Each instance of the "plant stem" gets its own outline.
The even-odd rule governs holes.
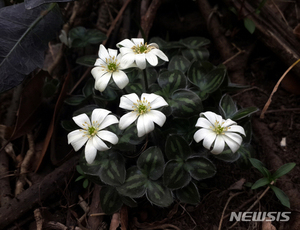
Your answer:
[[[147,74],[146,69],[144,69],[143,72],[143,84],[144,92],[146,93],[148,89]]]

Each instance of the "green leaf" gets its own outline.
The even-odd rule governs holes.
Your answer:
[[[268,170],[267,170],[262,162],[257,159],[253,158],[249,158],[249,160],[253,166],[254,167],[260,171],[263,175],[265,177],[269,178],[270,174]]]
[[[187,59],[191,61],[194,60],[207,60],[209,57],[209,51],[205,48],[201,48],[196,50],[194,49],[186,49],[182,50],[182,55],[187,58]]]
[[[83,188],[87,188],[89,183],[89,180],[87,179],[86,178],[83,182]]]
[[[188,69],[190,65],[190,61],[186,58],[184,56],[176,55],[177,56],[173,56],[169,63],[168,68],[169,71],[176,70],[181,70],[182,72],[186,72]]]
[[[238,110],[238,109],[235,102],[233,100],[228,94],[224,94],[221,99],[219,103],[219,109],[223,118],[224,116],[224,120],[225,119],[231,118]]]
[[[197,180],[201,180],[206,179],[212,177],[216,174],[216,168],[214,164],[210,161],[207,159],[203,157],[192,157],[187,160],[184,166],[186,170],[190,173],[193,178]]]
[[[76,95],[72,96],[66,99],[65,102],[66,104],[74,106],[79,105],[86,99],[86,97],[82,95]]]
[[[185,203],[195,205],[199,204],[200,200],[200,194],[199,194],[197,186],[193,183],[191,181],[188,185],[183,188],[176,190],[176,197],[183,203]]]
[[[138,137],[137,134],[137,129],[135,124],[132,124],[127,128],[121,133],[120,132],[120,136],[118,144],[121,143],[127,143],[133,145],[137,145],[141,143],[145,138],[145,136],[142,137]]]
[[[252,34],[254,33],[256,27],[254,21],[249,18],[244,18],[244,25],[247,30]]]
[[[225,148],[225,149],[222,153],[218,154],[213,154],[214,157],[223,161],[228,162],[233,162],[239,159],[240,157],[240,153],[238,151],[234,153],[228,148]]]
[[[270,180],[268,178],[264,177],[265,178],[262,178],[258,180],[252,185],[251,189],[253,189],[253,190],[268,184],[270,183]]]
[[[73,116],[75,116],[79,115],[83,113],[85,113],[89,116],[90,116],[93,110],[100,107],[96,106],[98,105],[92,104],[88,104],[90,105],[87,105],[79,109],[74,112],[73,111]]]
[[[123,196],[121,196],[122,202],[126,205],[130,207],[136,207],[138,206],[137,202],[133,199],[129,197]]]
[[[171,190],[165,187],[161,182],[153,181],[149,181],[149,182],[147,185],[147,190],[146,195],[148,200],[152,203],[160,207],[167,207],[172,204],[173,200],[173,196]]]
[[[189,145],[186,141],[185,139],[178,135],[171,135],[167,137],[167,138],[165,146],[165,153],[167,158],[171,160],[172,159],[182,160],[182,161],[187,159],[191,154],[191,151]]]
[[[82,90],[84,96],[87,97],[93,94],[93,92],[95,81],[93,78],[90,78],[86,83]]]
[[[80,176],[76,178],[75,182],[76,182],[85,178],[84,176]]]
[[[243,118],[247,117],[256,112],[260,110],[256,107],[247,107],[249,108],[244,108],[240,110],[231,117],[232,120],[239,120]]]
[[[237,152],[240,154],[240,159],[239,157],[238,162],[239,164],[245,166],[243,167],[248,167],[250,163],[249,161],[249,157],[250,158],[254,155],[255,151],[251,144],[243,142],[241,146]]]
[[[277,198],[278,198],[282,205],[286,206],[286,207],[290,208],[290,205],[289,198],[282,190],[275,186],[272,185],[270,186],[271,188],[274,192]]]
[[[124,183],[126,174],[125,165],[125,161],[121,154],[117,152],[110,152],[106,160],[103,159],[100,163],[101,167],[99,174],[100,179],[105,183],[112,186],[118,186]]]
[[[168,161],[165,167],[163,177],[164,184],[169,188],[172,189],[177,189],[181,188],[185,186],[191,181],[191,177],[189,173],[185,170],[183,166],[183,162],[180,162],[176,160],[172,160]]]
[[[207,39],[202,37],[190,37],[180,40],[180,43],[187,47],[187,48],[192,49],[197,49],[203,46],[210,44],[210,40]]]
[[[201,62],[199,61],[194,61],[191,65],[188,72],[188,78],[194,85],[198,86],[201,92],[200,93],[200,97],[203,98],[207,95],[206,94],[212,93],[218,89],[221,85],[225,77],[226,73],[226,68],[222,65],[215,67],[210,63],[206,61]]]
[[[98,44],[103,41],[107,38],[105,34],[104,34],[98,30],[92,29],[87,29],[83,27],[74,27],[76,28],[72,28],[69,32],[69,36],[72,42],[72,47],[85,47],[89,44]]]
[[[90,67],[94,67],[95,62],[98,57],[97,55],[85,55],[87,56],[83,56],[76,59],[76,63],[84,66]]]
[[[129,94],[132,93],[136,93],[137,95],[141,95],[143,92],[143,88],[141,83],[130,83],[125,87],[125,91]]]
[[[84,174],[84,172],[81,168],[80,165],[76,165],[76,169],[79,174]]]
[[[159,85],[167,95],[167,97],[168,97],[176,90],[180,88],[185,88],[186,86],[186,78],[182,71],[178,70],[174,70],[172,71],[165,71],[160,74],[157,80]]]
[[[102,187],[100,193],[100,201],[101,207],[106,214],[112,214],[117,211],[121,208],[123,204],[121,196],[119,194],[115,188],[108,186],[110,187],[105,187]]]
[[[142,173],[142,172],[137,166],[133,166],[127,170],[127,176],[124,184],[119,187],[117,187],[118,192],[122,195],[127,196],[131,198],[137,198],[141,197],[145,194],[146,190],[146,188],[145,186],[148,180],[146,175]]]
[[[296,165],[296,163],[289,163],[285,164],[278,169],[272,176],[273,179],[275,180],[284,175],[290,172]]]
[[[160,177],[162,176],[165,162],[164,161],[164,157],[161,151],[158,147],[154,146],[153,146],[144,151],[140,156],[137,161],[137,165],[139,169],[143,171],[151,180],[156,180]]]
[[[197,94],[190,90],[186,89],[179,89],[174,92],[171,98],[171,99],[173,99],[168,101],[172,109],[172,114],[174,117],[178,117],[185,118],[193,116],[200,113],[203,109],[201,100]]]

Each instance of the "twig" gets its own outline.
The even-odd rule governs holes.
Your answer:
[[[258,198],[245,212],[249,212],[261,199],[268,191],[270,188],[270,186],[268,186],[264,191]],[[235,222],[234,224],[229,227],[230,230],[232,228],[239,222]],[[273,181],[269,184],[272,185],[274,184],[274,181]]]
[[[220,219],[218,230],[221,230],[223,219],[225,211],[228,205],[232,198],[234,198],[234,197],[244,193],[245,192],[238,192],[240,193],[236,193],[230,196],[225,205],[223,210],[222,215]]]
[[[300,59],[299,59],[291,65],[285,72],[278,81],[273,90],[267,102],[264,107],[260,116],[261,119],[265,118],[264,117],[264,115],[270,104],[272,100],[273,95],[277,90],[281,82],[289,71],[297,64],[300,62]]]

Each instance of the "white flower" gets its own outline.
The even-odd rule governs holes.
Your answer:
[[[238,150],[242,142],[242,138],[240,134],[246,135],[244,129],[235,122],[230,119],[224,120],[221,116],[209,111],[200,114],[200,117],[197,122],[195,126],[201,128],[194,135],[194,139],[197,143],[203,140],[203,145],[206,149],[210,150],[213,144],[213,147],[211,151],[213,154],[220,154],[224,149],[226,143],[234,154]]]
[[[161,51],[156,43],[150,43],[148,46],[146,42],[144,45],[144,39],[140,38],[130,39],[125,39],[117,44],[117,47],[120,48],[120,51],[122,55],[122,61],[124,61],[125,66],[129,66],[133,63],[134,63],[141,69],[145,69],[146,67],[146,60],[150,65],[155,66],[158,64],[158,57],[165,61],[168,61],[168,57]]]
[[[59,36],[60,41],[66,45],[66,46],[71,47],[72,42],[70,38],[71,37],[68,37],[66,32],[65,30],[61,30],[61,34]]]
[[[81,114],[77,116],[73,117],[75,123],[82,128],[74,131],[68,134],[68,144],[72,145],[75,151],[78,151],[86,142],[85,151],[85,157],[87,162],[91,164],[94,160],[98,151],[104,151],[110,148],[103,142],[105,141],[109,142],[113,144],[118,144],[118,139],[117,135],[109,131],[103,129],[113,124],[118,123],[118,119],[113,115],[109,115],[111,112],[105,109],[94,109],[91,116],[91,122],[89,118],[86,114]]]
[[[117,55],[118,51],[113,49],[108,49],[108,50],[102,45],[100,45],[99,51],[98,53],[99,57],[96,61],[94,65],[96,66],[91,71],[91,73],[95,79],[95,89],[100,90],[98,91],[103,92],[107,86],[111,78],[112,77],[117,86],[121,89],[123,89],[129,82],[127,75],[121,70],[124,69],[124,65],[122,65],[121,58],[121,54]]]
[[[143,93],[141,96],[141,101],[135,93],[130,93],[132,94],[123,95],[120,100],[120,104],[119,107],[128,110],[132,110],[132,111],[124,115],[120,118],[119,124],[119,128],[122,130],[126,128],[135,121],[137,120],[137,126],[138,136],[141,137],[146,134],[154,130],[154,123],[158,124],[160,127],[164,124],[166,120],[166,116],[161,112],[157,110],[153,110],[163,106],[167,106],[168,104],[162,97],[152,93],[151,94]]]

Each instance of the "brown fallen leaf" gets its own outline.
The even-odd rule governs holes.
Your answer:
[[[270,221],[271,219],[267,217],[263,222],[262,225],[262,230],[276,230],[275,226],[271,224],[273,223]]]

